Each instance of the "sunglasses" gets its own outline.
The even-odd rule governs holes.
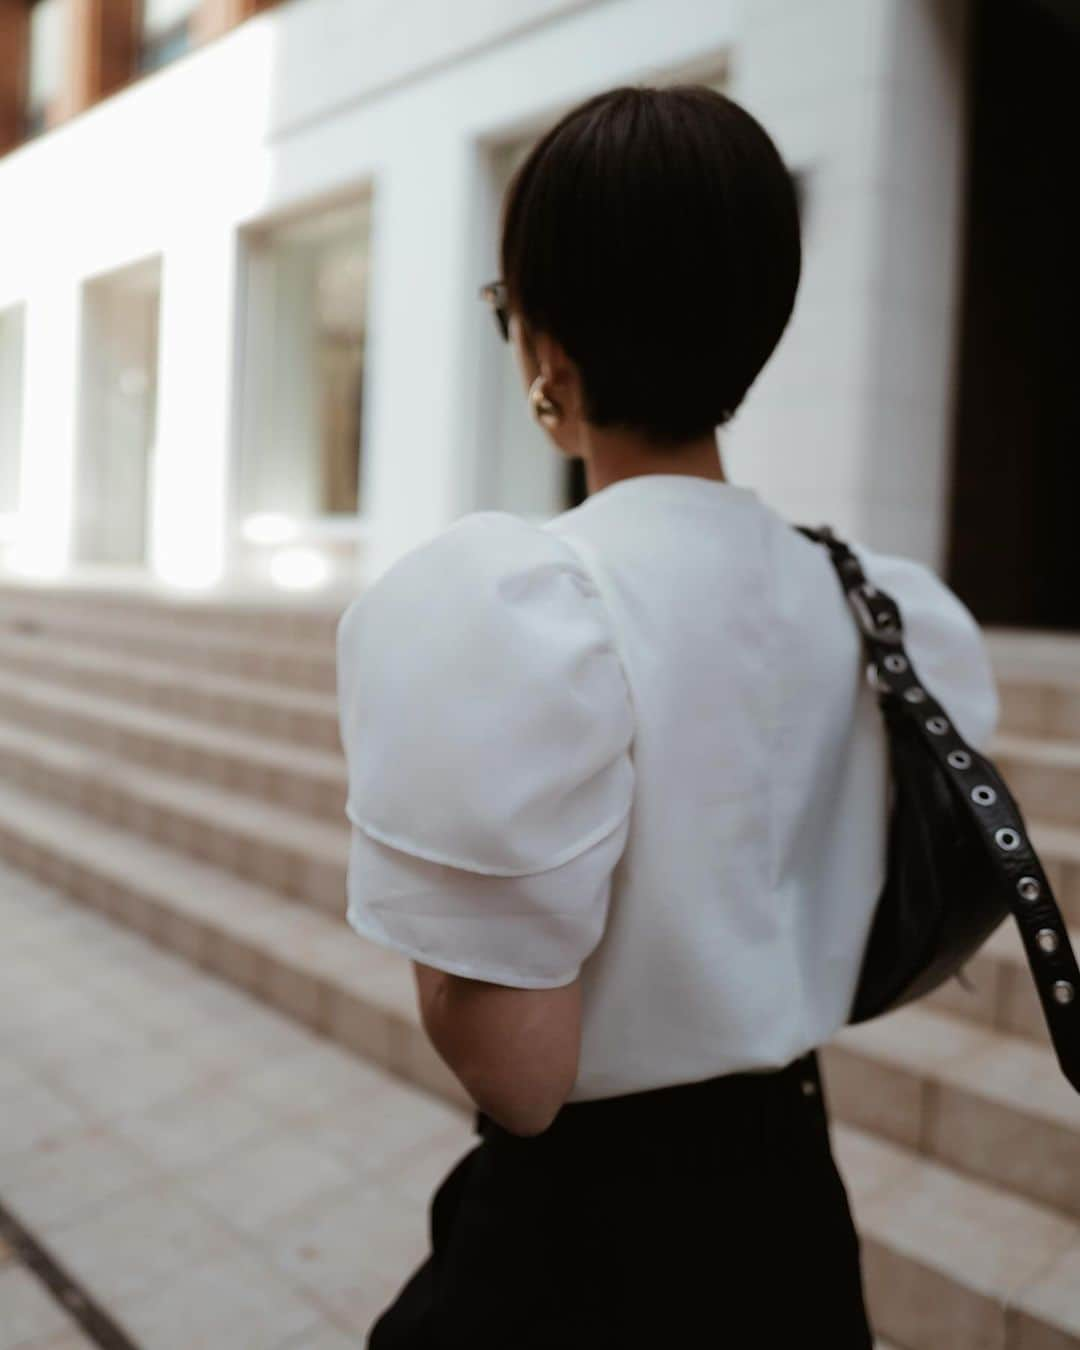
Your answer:
[[[508,342],[510,333],[509,326],[509,310],[506,284],[501,280],[496,280],[481,287],[479,292],[480,298],[484,300],[491,306],[498,329],[503,340]]]

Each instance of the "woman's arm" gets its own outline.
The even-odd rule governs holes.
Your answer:
[[[566,1100],[577,1075],[581,1040],[581,977],[558,988],[524,989],[465,978],[413,961],[422,1024],[436,1050],[460,1080],[480,1110],[514,1134],[533,1135],[546,1129]]]

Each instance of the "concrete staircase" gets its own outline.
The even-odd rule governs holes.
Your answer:
[[[0,857],[116,918],[354,1050],[470,1111],[472,1104],[419,1028],[410,963],[347,931],[343,917],[348,834],[335,696],[334,632],[340,610],[273,603],[207,603],[10,584],[0,587]],[[1014,925],[1008,919],[966,970],[973,990],[954,981],[920,1004],[840,1033],[821,1053],[836,1151],[860,1226],[871,1316],[880,1335],[904,1350],[1058,1350],[1080,1346],[1080,1101],[1057,1069]],[[992,752],[1017,796],[1080,948],[1080,642],[1004,633],[990,635],[1003,699],[1003,725]]]

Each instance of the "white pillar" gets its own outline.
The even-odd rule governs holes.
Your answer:
[[[940,564],[951,436],[948,407],[963,194],[964,19],[968,0],[806,0],[798,5],[746,5],[733,55],[730,93],[763,121],[793,169],[806,171],[808,191],[803,273],[795,314],[774,355],[731,426],[720,436],[731,478],[752,484],[792,520],[814,524],[827,521],[876,545]]]
[[[867,359],[874,390],[862,430],[867,449],[861,488],[868,534],[882,547],[916,555],[943,573],[946,565],[953,464],[953,412],[960,333],[960,303],[963,278],[967,132],[966,93],[969,77],[969,0],[889,0],[884,36],[893,67],[878,146],[881,167],[874,202],[873,306],[868,331]]]
[[[470,273],[467,237],[473,179],[472,147],[462,136],[416,135],[380,173],[374,192],[369,346],[366,390],[370,400],[360,494],[373,528],[362,569],[363,579],[370,581],[403,552],[444,527],[460,512],[462,493],[461,477],[469,417],[466,304]]]
[[[149,562],[153,572],[167,583],[190,589],[210,588],[224,579],[229,566],[231,520],[231,460],[233,440],[235,383],[234,343],[236,300],[236,239],[231,226],[193,221],[186,233],[176,235],[164,249],[159,349],[158,435],[151,463]]]
[[[29,289],[25,313],[25,349],[22,475],[15,543],[8,558],[11,566],[18,572],[42,577],[61,578],[71,560],[80,349],[80,284],[74,277],[42,273]]]

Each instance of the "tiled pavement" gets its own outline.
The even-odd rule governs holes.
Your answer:
[[[30,878],[0,865],[0,937],[4,972],[0,1016],[0,1201],[141,1350],[346,1350],[361,1347],[372,1322],[427,1251],[429,1200],[438,1181],[475,1141],[471,1114],[358,1059],[251,998]],[[0,1240],[0,1350],[93,1350],[94,1344],[31,1271]]]
[[[0,1199],[143,1350],[337,1350],[361,1346],[372,1321],[427,1251],[427,1208],[433,1188],[475,1140],[470,1114],[362,1061],[117,924],[4,867],[0,872],[0,932],[4,971],[0,1018]],[[0,1350],[69,1350],[90,1344],[41,1283],[8,1253],[0,1252]]]

